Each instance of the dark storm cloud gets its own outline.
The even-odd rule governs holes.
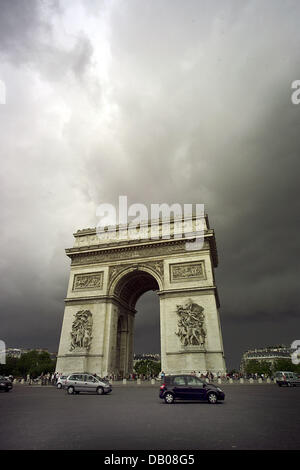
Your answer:
[[[131,2],[45,2],[28,2],[21,20],[19,1],[3,2],[0,43],[3,59],[2,78],[7,84],[8,103],[1,108],[3,155],[1,177],[3,244],[6,248],[3,256],[2,297],[4,325],[2,336],[15,345],[33,342],[57,348],[58,337],[68,274],[68,262],[64,257],[63,248],[72,244],[72,231],[84,226],[96,225],[95,208],[100,202],[117,202],[118,195],[126,193],[130,202],[204,203],[212,226],[216,231],[220,262],[216,273],[221,302],[221,316],[226,353],[232,363],[237,364],[240,353],[249,346],[270,343],[289,342],[299,336],[298,307],[298,273],[299,189],[300,107],[291,104],[291,82],[299,77],[300,70],[298,17],[300,8],[298,2],[178,1]],[[145,348],[154,352],[151,338],[147,340],[148,321],[136,318],[138,331],[145,332]],[[151,301],[144,299],[144,311],[151,311]]]

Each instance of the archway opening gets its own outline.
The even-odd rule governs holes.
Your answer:
[[[135,269],[122,277],[115,286],[114,295],[119,304],[116,333],[115,368],[117,375],[122,376],[127,376],[133,372],[134,366],[134,353],[139,355],[146,354],[160,354],[160,327],[159,298],[156,293],[159,289],[159,284],[153,275],[146,271],[139,269]]]
[[[139,298],[136,304],[136,308],[137,312],[135,318],[134,345],[134,353],[137,358],[141,357],[142,354],[160,354],[160,312],[159,297],[156,292],[148,291]]]
[[[159,290],[159,286],[157,281],[152,275],[145,271],[135,269],[121,278],[115,288],[115,294],[119,297],[121,301],[125,302],[129,307],[134,309],[139,298],[146,292],[151,290],[155,291]]]

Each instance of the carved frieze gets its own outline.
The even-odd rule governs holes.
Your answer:
[[[93,322],[92,313],[88,310],[82,310],[75,313],[75,318],[72,325],[72,329],[70,334],[71,338],[70,351],[75,351],[84,350],[88,351],[90,349],[92,338],[92,328]]]
[[[72,265],[82,265],[102,262],[131,259],[155,256],[171,254],[176,253],[185,252],[185,242],[183,241],[165,244],[157,244],[149,246],[131,247],[127,247],[123,249],[105,250],[89,254],[73,253],[71,251],[67,251],[68,256],[72,257]]]
[[[163,277],[164,268],[163,263],[164,262],[160,260],[158,261],[150,261],[143,263],[139,263],[135,265],[131,263],[130,264],[128,263],[114,266],[110,267],[109,272],[109,282],[113,279],[122,271],[128,268],[128,267],[132,267],[134,266],[138,269],[143,269],[143,266],[152,268],[161,277]]]
[[[204,260],[199,262],[190,262],[182,263],[170,264],[170,282],[176,282],[196,280],[201,280],[206,278],[204,264]]]
[[[79,290],[85,290],[102,289],[103,285],[103,271],[99,272],[93,273],[79,274],[74,275],[73,288],[74,291]]]
[[[149,262],[145,263],[145,265],[150,267],[154,269],[162,278],[163,276],[164,270],[164,266],[163,261],[152,261],[154,262]]]
[[[178,331],[174,333],[179,337],[179,338],[183,346],[195,346],[204,347],[206,338],[206,329],[204,323],[205,322],[204,309],[203,307],[195,303],[190,299],[184,306],[180,305],[177,305],[178,325]]]

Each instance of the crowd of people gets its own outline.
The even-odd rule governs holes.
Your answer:
[[[214,373],[210,371],[203,372],[194,370],[189,373],[203,380],[208,379],[211,383],[215,380],[220,379],[223,381],[236,380],[240,380],[241,378],[249,380],[251,378],[254,380],[263,379],[261,380],[266,380],[274,377],[270,377],[266,374],[261,374],[255,373],[251,374],[247,374],[239,372],[233,372],[225,374],[218,373]],[[16,378],[20,383],[22,380],[30,385],[37,383],[39,383],[42,385],[52,385],[56,386],[59,379],[63,374],[58,372],[52,373],[42,373],[38,378],[32,378],[28,373],[26,379],[22,378]],[[125,378],[130,381],[134,381],[138,379],[145,381],[153,379],[159,379],[163,380],[165,374],[163,370],[157,377],[151,374],[140,374],[132,373],[125,376],[120,376],[116,374],[111,374],[101,379],[108,381],[116,381],[121,380]],[[12,382],[14,378],[11,374],[9,378]],[[91,374],[96,376],[98,374]]]

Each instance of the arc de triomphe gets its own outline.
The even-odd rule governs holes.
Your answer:
[[[190,238],[176,235],[176,221],[171,221],[171,237],[167,239],[162,236],[163,220],[157,220],[158,239],[154,240],[147,237],[136,240],[123,237],[128,226],[116,226],[113,237],[108,231],[105,237],[99,237],[94,229],[79,230],[74,234],[75,240],[74,247],[66,250],[67,256],[71,258],[71,267],[56,370],[64,373],[85,371],[104,376],[114,373],[123,376],[133,372],[133,339],[134,335],[135,305],[140,296],[148,290],[156,291],[160,299],[160,325],[162,370],[168,373],[189,373],[199,371],[225,372],[225,364],[219,314],[219,302],[214,275],[214,270],[218,262],[214,231],[210,229],[207,216],[202,221],[204,225],[204,237],[202,245],[187,249],[186,242],[197,240],[200,236],[198,232],[193,232]],[[196,229],[196,217],[191,217],[191,222]],[[148,224],[142,228],[148,233]]]

